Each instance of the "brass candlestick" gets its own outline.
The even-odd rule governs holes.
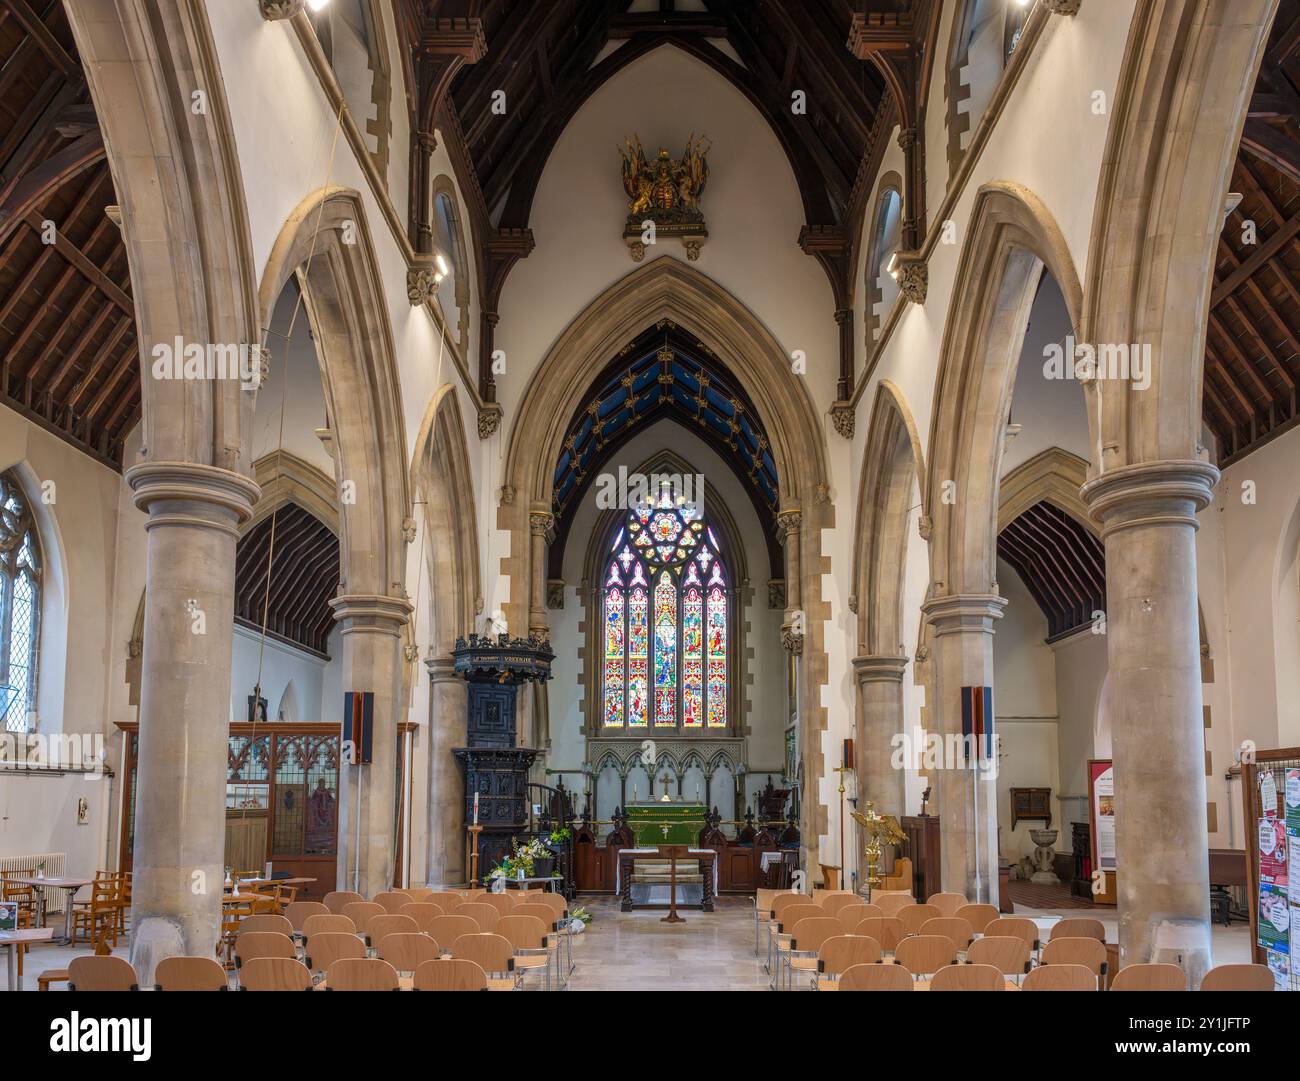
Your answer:
[[[898,844],[904,843],[907,839],[896,818],[892,815],[880,816],[874,812],[873,801],[868,800],[865,804],[865,813],[856,811],[852,812],[853,817],[862,829],[867,839],[864,854],[867,860],[867,877],[863,888],[859,891],[866,900],[870,902],[872,890],[880,885],[880,879],[877,873],[883,842]]]

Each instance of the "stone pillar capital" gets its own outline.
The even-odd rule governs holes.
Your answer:
[[[413,610],[412,604],[404,598],[367,594],[346,594],[330,599],[329,604],[334,612],[335,620],[342,625],[344,634],[360,631],[386,634],[399,637]]]
[[[529,525],[530,533],[535,537],[546,538],[554,526],[554,517],[549,511],[532,509],[529,515]]]
[[[137,508],[150,514],[146,529],[168,524],[216,529],[237,537],[239,525],[251,518],[253,506],[262,493],[259,486],[251,479],[239,473],[208,465],[177,461],[152,461],[139,464],[126,471],[125,478],[134,493],[133,500]]]
[[[788,506],[778,511],[777,520],[779,526],[786,535],[790,536],[798,533],[802,525],[802,512],[798,506]]]
[[[853,658],[852,663],[856,680],[861,685],[872,683],[901,683],[909,658],[905,656],[871,655],[864,655]]]
[[[462,678],[455,670],[453,657],[447,656],[430,656],[425,659],[425,665],[428,670],[431,684],[451,682],[461,682]]]
[[[1219,470],[1211,464],[1197,460],[1176,460],[1135,464],[1108,470],[1084,485],[1080,492],[1093,517],[1102,524],[1103,537],[1122,530],[1155,525],[1184,525],[1196,529],[1198,525],[1196,514],[1209,505],[1213,497],[1213,488],[1220,478]]]
[[[975,631],[992,634],[994,621],[1002,618],[1007,602],[1005,598],[992,594],[958,594],[931,598],[922,605],[922,615],[933,628],[936,636],[952,633]]]

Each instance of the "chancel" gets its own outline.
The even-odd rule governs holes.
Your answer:
[[[1300,648],[1300,0],[0,0],[0,942],[9,990],[1294,990],[1300,987]]]

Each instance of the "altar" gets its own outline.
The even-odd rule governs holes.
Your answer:
[[[670,860],[660,854],[658,847],[637,847],[619,850],[616,874],[616,893],[621,899],[621,911],[630,911],[635,907],[666,908],[670,905],[672,870]],[[695,907],[712,913],[718,884],[717,854],[715,850],[689,846],[685,855],[677,859],[676,874],[677,908]]]
[[[702,803],[660,799],[656,801],[630,802],[626,809],[627,824],[638,847],[675,844],[697,845],[706,825],[707,809]]]

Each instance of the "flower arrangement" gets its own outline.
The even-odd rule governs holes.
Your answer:
[[[524,845],[516,845],[512,854],[504,858],[500,864],[492,869],[487,880],[529,878],[534,877],[535,863],[538,859],[551,858],[551,853],[539,839]]]
[[[548,839],[551,844],[560,844],[568,841],[571,837],[571,831],[567,828],[563,828],[557,831],[554,831],[550,834]]]

